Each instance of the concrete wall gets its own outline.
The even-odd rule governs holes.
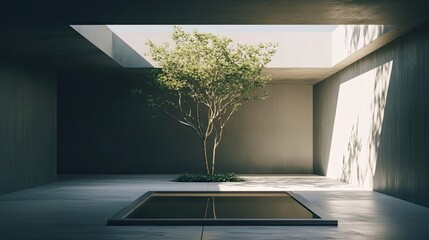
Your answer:
[[[59,124],[59,163],[59,173],[176,173],[204,171],[201,146],[198,138],[191,129],[178,123],[164,114],[159,114],[154,118],[154,112],[148,108],[144,94],[139,96],[131,95],[130,90],[134,88],[146,89],[141,76],[120,76],[89,74],[61,76],[59,83],[59,110],[58,114]],[[217,167],[218,171],[234,171],[240,173],[312,173],[312,85],[271,85],[269,89],[271,96],[265,101],[246,104],[231,120],[225,131],[223,141],[219,147]]]
[[[429,207],[429,194],[427,190],[429,162],[429,100],[428,96],[429,88],[429,59],[429,26],[423,26],[405,35],[327,79],[314,86],[314,172],[336,178]]]
[[[0,193],[4,193],[51,182],[56,180],[56,152],[57,148],[56,143],[56,76],[51,74],[35,70],[8,65],[0,63]]]
[[[133,49],[119,37],[114,33],[105,25],[71,25],[70,27],[87,39],[90,42],[104,52],[108,56],[114,60],[123,67],[132,68],[149,68],[153,67],[150,63],[145,60],[142,56]]]

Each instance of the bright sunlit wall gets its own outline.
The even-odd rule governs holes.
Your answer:
[[[377,150],[379,142],[378,140],[382,130],[384,111],[390,79],[392,67],[392,61],[382,65],[341,84],[339,88],[338,98],[330,149],[327,176],[341,180],[363,188],[372,190],[377,161]]]
[[[429,97],[429,67],[429,26],[425,25],[401,37],[314,86],[313,118],[314,134],[314,173],[344,180],[357,185],[422,205],[429,206],[429,192],[427,191],[429,162]]]

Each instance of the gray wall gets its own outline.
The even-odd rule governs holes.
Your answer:
[[[341,94],[341,87],[367,72],[384,64],[391,62],[390,82],[385,92],[381,92],[385,97],[374,99],[374,103],[382,107],[384,113],[374,117],[371,124],[375,126],[377,121],[382,123],[379,129],[375,129],[371,134],[375,159],[371,160],[374,165],[372,169],[373,190],[416,203],[429,206],[429,194],[427,186],[429,182],[429,124],[429,29],[427,25],[407,34],[389,44],[327,79],[314,86],[314,173],[324,175],[329,174],[329,164],[331,151],[335,143],[334,121],[343,117],[338,109],[337,100]],[[365,147],[361,144],[356,145],[349,143],[349,160],[353,160],[350,156],[358,158],[359,150]],[[357,172],[363,167],[360,161],[348,162],[355,167],[347,168],[348,174],[361,174]],[[351,135],[351,139],[358,134],[356,127]],[[379,87],[380,82],[376,82],[374,89]],[[350,133],[350,128],[342,130]]]
[[[123,76],[92,74],[66,74],[61,76],[58,84],[59,106],[58,114],[59,128],[58,155],[59,173],[176,173],[204,171],[202,158],[201,143],[191,129],[178,123],[164,114],[159,114],[154,118],[154,112],[148,108],[145,95],[136,96],[130,94],[130,89],[136,88],[145,89],[142,76]],[[269,87],[271,95],[266,101],[247,104],[231,119],[218,152],[217,171],[234,171],[240,173],[312,173],[312,85],[273,85]]]
[[[35,70],[8,65],[0,63],[0,193],[10,192],[24,188],[52,182],[56,179],[56,88],[56,76],[51,74]]]
[[[267,89],[270,95],[266,100],[250,102],[244,106],[231,121],[227,127],[219,154],[219,168],[225,171],[232,170],[236,172],[249,173],[304,173],[308,174],[313,172],[312,149],[313,146],[312,141],[313,130],[312,121],[312,85],[268,85]]]

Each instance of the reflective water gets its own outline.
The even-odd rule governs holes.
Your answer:
[[[319,218],[286,193],[255,193],[203,193],[157,194],[155,193],[147,200],[126,217],[136,219],[216,219],[291,219],[312,219]]]

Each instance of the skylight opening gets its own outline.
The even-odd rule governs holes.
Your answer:
[[[234,43],[255,45],[261,43],[273,42],[279,44],[276,53],[264,71],[273,75],[274,81],[317,81],[323,79],[349,64],[350,56],[354,55],[358,57],[364,56],[366,52],[361,50],[370,45],[369,50],[379,47],[383,42],[375,42],[378,38],[391,30],[395,26],[383,25],[177,25],[187,32],[195,29],[200,32],[217,34],[232,39]],[[98,47],[121,66],[125,68],[157,68],[156,62],[147,54],[149,50],[145,43],[150,40],[158,44],[165,43],[172,43],[171,36],[175,25],[72,25],[70,26]],[[394,38],[396,33],[392,33],[386,38]]]

